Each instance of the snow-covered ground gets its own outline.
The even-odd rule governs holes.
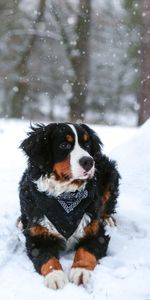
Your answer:
[[[77,287],[70,283],[62,290],[54,291],[47,288],[43,285],[43,278],[35,272],[31,262],[26,255],[24,245],[24,239],[22,235],[15,226],[16,219],[19,214],[18,183],[25,167],[25,158],[18,148],[20,141],[24,138],[29,125],[28,122],[0,120],[0,300],[53,299],[59,299],[97,300],[102,300],[106,299],[117,300],[150,300],[150,191],[150,120],[139,129],[114,127],[93,126],[101,138],[105,146],[104,151],[107,155],[110,151],[110,156],[118,161],[119,170],[122,176],[122,182],[120,188],[120,194],[117,212],[117,227],[113,228],[108,227],[107,229],[111,236],[111,241],[109,247],[108,256],[102,259],[93,272],[91,280],[86,289],[82,286]],[[72,263],[72,254],[62,258],[61,261],[67,273]]]

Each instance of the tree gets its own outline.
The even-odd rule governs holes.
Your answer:
[[[126,11],[126,15],[125,22],[127,29],[126,28],[128,35],[128,68],[131,72],[130,79],[129,91],[135,96],[135,100],[133,105],[134,105],[136,113],[136,125],[137,123],[140,106],[139,99],[140,87],[140,83],[141,61],[141,50],[142,30],[141,9],[141,1],[139,0],[124,0],[124,4]]]
[[[34,22],[34,27],[35,33],[32,34],[28,40],[27,44],[25,48],[21,54],[21,58],[16,67],[16,70],[18,78],[15,84],[14,88],[14,92],[10,100],[10,114],[9,112],[10,117],[17,118],[22,116],[23,108],[25,100],[25,98],[28,94],[29,78],[28,79],[29,71],[28,67],[29,59],[30,57],[37,39],[36,30],[37,27],[39,23],[43,20],[45,9],[46,0],[40,0],[39,3],[37,10],[36,18]]]
[[[63,42],[66,52],[67,59],[69,60],[70,66],[72,70],[72,75],[68,77],[72,90],[72,94],[69,100],[70,114],[70,121],[84,120],[84,116],[86,109],[86,103],[88,91],[89,72],[90,58],[90,38],[91,16],[91,0],[80,0],[79,3],[78,12],[76,12],[76,21],[73,28],[75,41],[72,44],[69,36],[67,31],[61,19],[61,17],[58,11],[58,7],[53,3],[53,11],[55,15],[56,19],[59,24],[61,36],[62,36]],[[65,2],[67,8],[70,2]],[[69,9],[72,10],[72,9],[69,5]]]
[[[130,81],[129,76],[131,73],[130,63],[127,55],[127,51],[129,43],[129,36],[125,22],[126,12],[120,1],[120,7],[115,5],[114,1],[106,0],[102,3],[98,1],[93,5],[93,9],[91,39],[92,48],[91,55],[91,67],[90,78],[89,93],[88,106],[89,116],[93,114],[95,122],[99,122],[113,124],[119,123],[119,118],[126,116],[129,111],[134,115],[133,106],[133,92],[130,87]]]
[[[8,54],[10,44],[7,48],[6,43],[6,41],[8,37],[10,32],[15,26],[15,14],[18,10],[18,0],[13,1],[9,1],[1,0],[0,3],[0,21],[1,19],[0,28],[0,78],[0,115],[4,116],[8,114],[9,100],[9,98],[7,92],[7,82],[8,76],[6,75],[7,71],[8,68],[10,73],[10,68],[11,62],[8,67],[8,63],[7,59],[5,60],[3,53]],[[11,57],[11,53],[9,53],[9,57]]]
[[[79,13],[77,20],[75,31],[77,37],[74,55],[73,54],[70,58],[74,73],[73,79],[71,80],[72,90],[72,96],[70,100],[70,119],[73,121],[80,120],[84,121],[84,116],[86,109],[86,103],[88,91],[89,74],[90,56],[90,38],[91,16],[91,0],[80,0]]]
[[[138,125],[140,125],[144,123],[150,116],[150,0],[143,0],[142,3],[142,16],[143,26],[141,52],[141,80],[139,96],[139,105],[140,103],[139,114]]]
[[[138,0],[124,0],[128,5],[128,12],[122,5],[122,0],[114,1],[107,0],[103,1],[79,0],[74,1],[68,0],[45,0],[31,1],[30,6],[26,6],[26,1],[15,0],[11,5],[2,0],[0,14],[3,19],[0,30],[1,39],[0,44],[0,112],[1,116],[7,115],[13,117],[25,116],[25,118],[62,121],[70,118],[73,121],[80,120],[88,122],[119,124],[121,119],[122,124],[127,124],[127,114],[137,115],[137,97],[139,84],[138,80],[139,58],[139,45],[141,25],[137,16]],[[130,29],[126,24],[126,15],[131,16]],[[10,17],[4,17],[10,13]],[[129,55],[126,53],[129,47]]]

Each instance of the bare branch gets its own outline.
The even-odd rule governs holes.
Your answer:
[[[70,42],[67,34],[64,28],[58,13],[57,14],[57,10],[56,7],[54,3],[52,3],[53,14],[54,14],[56,20],[59,25],[60,31],[63,41],[63,42],[65,46],[65,48],[69,58],[70,61],[71,58],[71,54],[73,49],[71,45],[70,46]]]
[[[45,32],[35,29],[31,29],[25,32],[24,30],[12,30],[6,33],[1,38],[1,40],[12,37],[19,36],[33,36],[45,38],[49,38],[54,40],[59,41],[61,37],[59,34],[49,31],[43,31]]]

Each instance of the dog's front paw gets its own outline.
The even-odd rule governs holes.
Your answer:
[[[68,281],[66,274],[61,270],[53,270],[53,271],[45,276],[44,281],[45,286],[49,288],[56,289],[62,289],[64,286]]]
[[[84,268],[72,268],[69,275],[69,280],[77,285],[84,284],[82,285],[86,285],[88,283],[91,276],[91,271]]]

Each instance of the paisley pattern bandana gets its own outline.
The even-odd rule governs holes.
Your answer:
[[[61,205],[66,212],[67,214],[74,210],[76,207],[82,200],[87,198],[88,196],[88,192],[85,188],[85,190],[83,190],[75,192],[65,193],[65,192],[56,197],[56,199]]]

